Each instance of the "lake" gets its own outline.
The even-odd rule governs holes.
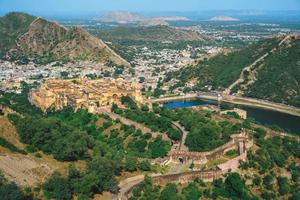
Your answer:
[[[235,105],[233,106],[246,110],[248,118],[254,118],[258,123],[269,126],[274,125],[276,125],[283,129],[287,130],[295,134],[300,135],[300,117],[279,112],[270,110],[247,106]],[[217,105],[217,102],[208,100],[196,99],[198,100],[188,100],[184,101],[180,100],[181,101],[164,102],[163,106],[169,109],[176,108],[183,108],[187,107],[198,106]]]

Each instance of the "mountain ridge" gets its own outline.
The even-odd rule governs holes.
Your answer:
[[[172,42],[179,41],[203,41],[208,39],[208,37],[201,34],[195,31],[181,29],[163,25],[157,25],[159,26],[137,27],[119,27],[111,29],[101,30],[97,30],[97,35],[99,34],[104,40],[109,41],[127,40],[140,41],[174,41]]]
[[[35,17],[26,28],[26,32],[23,32],[16,37],[13,45],[10,45],[4,56],[8,59],[17,59],[25,57],[31,59],[43,57],[47,57],[49,60],[58,60],[62,59],[73,60],[84,60],[104,63],[108,63],[112,62],[119,65],[129,66],[129,63],[118,55],[112,50],[100,39],[92,35],[80,27],[75,27],[67,28],[59,24],[59,23],[47,20],[40,17]],[[16,13],[16,15],[25,15],[22,13]],[[7,17],[7,15],[3,18]]]

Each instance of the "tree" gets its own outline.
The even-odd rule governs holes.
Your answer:
[[[166,141],[163,141],[161,137],[162,136],[157,136],[159,137],[156,137],[154,141],[149,144],[149,147],[148,147],[151,153],[151,157],[153,158],[164,157],[167,153],[170,148],[170,143]]]
[[[83,198],[87,198],[91,197],[94,192],[101,192],[99,188],[97,187],[101,184],[100,181],[101,181],[97,176],[96,172],[92,172],[85,174],[79,181],[75,182],[74,183],[74,192]]]
[[[149,111],[149,109],[148,105],[145,105],[145,104],[141,106],[141,110],[147,112]]]
[[[179,197],[177,195],[177,188],[175,184],[167,184],[163,190],[162,191],[159,199],[162,200],[179,200]]]
[[[33,198],[29,196],[25,196],[21,189],[14,183],[7,183],[6,180],[5,181],[0,183],[0,195],[2,200],[30,200]]]
[[[266,175],[263,179],[263,183],[266,189],[271,190],[273,189],[273,177],[270,175]]]
[[[285,195],[289,193],[290,189],[290,186],[288,182],[288,179],[285,177],[280,176],[280,177],[277,178],[279,188],[279,192],[281,195]]]
[[[249,196],[247,192],[246,186],[244,182],[238,173],[229,173],[225,180],[225,187],[228,192],[229,192],[230,196],[231,197],[235,197],[238,199],[245,199],[243,200],[249,199]]]
[[[137,167],[137,159],[136,159],[132,157],[127,157],[125,163],[125,170],[131,172],[135,171],[137,170],[136,165]]]
[[[214,188],[213,186],[211,197],[214,199],[216,199],[221,196],[225,198],[230,198],[229,193],[226,189],[222,179],[217,179],[213,181],[213,184]]]
[[[44,183],[43,188],[46,197],[51,198],[59,200],[67,200],[72,199],[72,192],[68,180],[62,176],[59,172],[54,172],[48,180]]]
[[[183,188],[182,192],[183,198],[185,200],[198,200],[200,198],[201,194],[201,193],[198,188],[196,184],[193,182],[191,183],[187,186],[188,187]]]
[[[261,184],[261,178],[258,176],[256,176],[253,180],[253,184],[257,186]]]
[[[120,175],[121,169],[120,163],[116,159],[114,160],[111,158],[101,157],[97,157],[87,163],[87,174],[94,173],[95,173],[97,178],[100,181],[97,185],[97,192],[109,191],[113,193],[117,193],[119,189],[118,187],[118,183],[115,177],[115,175]]]
[[[140,162],[139,165],[139,169],[143,171],[150,171],[151,169],[151,165],[148,160],[144,160]]]
[[[129,108],[135,110],[138,108],[136,104],[132,98],[128,96],[122,96],[121,98],[121,102],[124,106],[125,105]]]

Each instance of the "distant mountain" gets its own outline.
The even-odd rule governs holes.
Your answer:
[[[99,20],[105,22],[111,22],[125,24],[129,23],[133,23],[143,21],[147,19],[146,17],[138,13],[136,13],[125,11],[112,11],[104,14],[103,16],[94,18],[95,20]]]
[[[207,38],[199,33],[195,31],[187,30],[180,29],[167,26],[160,26],[138,27],[125,27],[120,27],[109,29],[98,30],[96,34],[102,37],[106,41],[110,41],[114,42],[121,41],[152,41],[158,42],[169,41],[173,42],[180,41],[197,41],[206,40]]]
[[[44,62],[59,60],[86,60],[106,63],[110,63],[112,62],[119,65],[129,65],[128,62],[123,59],[112,50],[101,40],[94,36],[93,36],[83,29],[78,27],[73,27],[68,29],[57,23],[22,13],[10,13],[0,19],[1,29],[0,28],[1,41],[6,41],[3,46],[1,42],[1,55],[9,59],[31,59]]]
[[[151,19],[145,20],[140,22],[139,25],[144,26],[168,26],[169,24],[168,22],[162,19],[152,18]]]
[[[239,19],[228,16],[218,16],[211,18],[210,21],[239,21]]]
[[[144,26],[168,25],[168,21],[185,21],[189,20],[188,18],[179,16],[164,16],[152,17],[144,16],[143,14],[125,11],[110,11],[112,12],[108,12],[103,15],[99,17],[96,17],[93,19],[98,20],[104,22],[116,23],[123,24],[127,24],[132,23]]]

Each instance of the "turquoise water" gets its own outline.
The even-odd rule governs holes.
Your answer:
[[[284,129],[298,135],[300,135],[300,117],[274,111],[270,110],[266,110],[264,109],[247,106],[239,106],[235,106],[238,107],[247,111],[247,116],[255,119],[258,123],[269,126],[276,125],[283,129]],[[163,104],[163,106],[170,109],[173,108],[180,108],[196,106],[217,105],[216,101],[203,100],[197,99],[198,100],[181,101],[177,101],[167,102]]]

